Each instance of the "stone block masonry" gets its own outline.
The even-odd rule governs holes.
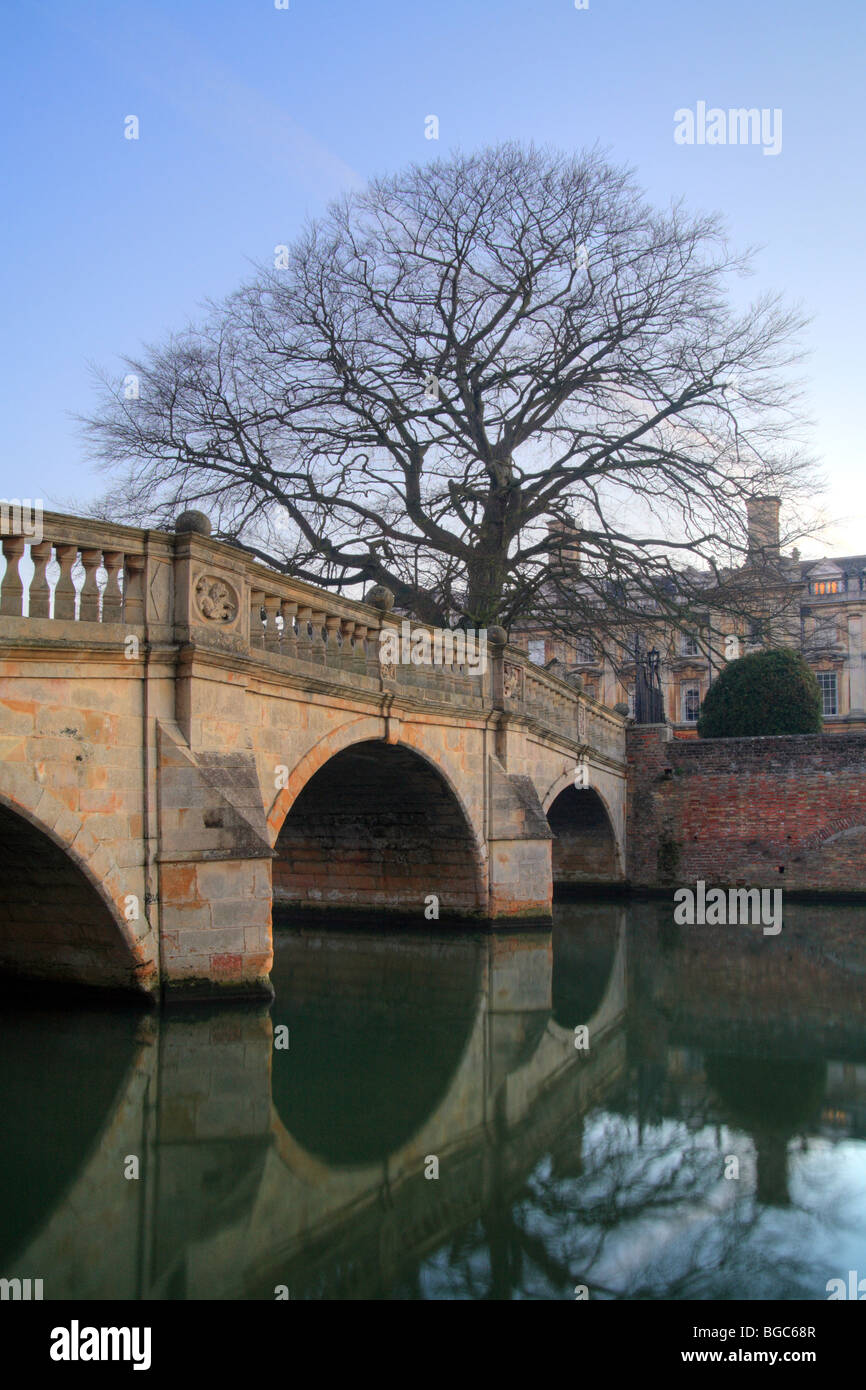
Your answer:
[[[286,905],[413,911],[422,918],[426,895],[435,894],[440,901],[443,915],[472,915],[484,911],[478,892],[479,873],[461,811],[433,768],[401,749],[369,743],[337,753],[299,795],[278,836],[273,873],[274,902]]]
[[[628,730],[627,877],[631,886],[656,888],[704,882],[720,886],[768,887],[815,893],[866,893],[866,735],[861,733],[683,741],[671,739],[663,726],[634,726]]]
[[[186,513],[173,534],[45,513],[45,542],[4,535],[0,615],[0,973],[41,981],[118,989],[154,997],[270,996],[273,900],[298,907],[392,911],[424,923],[428,899],[436,897],[442,918],[458,915],[494,922],[550,920],[552,833],[545,813],[570,781],[579,754],[603,797],[610,844],[622,845],[625,797],[624,721],[551,673],[539,671],[491,628],[487,667],[474,676],[459,661],[428,667],[382,662],[379,633],[394,623],[387,603],[348,600],[263,568],[239,550],[211,539],[206,517]],[[596,824],[567,822],[558,807],[558,834],[573,872],[609,874]],[[19,567],[28,544],[32,563],[27,584]]]

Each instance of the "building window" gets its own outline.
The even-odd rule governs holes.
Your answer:
[[[827,596],[837,594],[843,592],[843,581],[836,579],[831,580],[825,580],[813,581],[810,586],[811,594],[818,596]]]
[[[700,710],[700,687],[696,684],[690,684],[682,686],[682,718],[684,723],[696,723],[698,719]]]
[[[817,672],[817,678],[822,696],[823,716],[834,715],[838,714],[837,681],[837,672]]]
[[[534,664],[542,666],[545,664],[545,643],[544,639],[530,639],[528,642],[528,653],[530,661]]]
[[[681,654],[684,656],[699,656],[699,651],[698,638],[692,634],[683,634],[681,642]]]
[[[576,656],[576,661],[580,664],[590,664],[594,663],[596,658],[594,644],[591,638],[582,638],[577,641]]]
[[[629,716],[635,719],[636,705],[636,687],[634,683],[630,683],[627,687],[626,691]]]

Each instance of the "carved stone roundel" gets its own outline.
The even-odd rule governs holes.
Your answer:
[[[207,620],[213,622],[226,623],[233,622],[238,612],[238,597],[232,586],[225,581],[212,575],[202,575],[198,580],[195,587],[196,600],[201,615]]]

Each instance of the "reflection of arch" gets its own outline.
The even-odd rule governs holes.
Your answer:
[[[105,1135],[110,1133],[126,1097],[136,1055],[140,1012],[136,1009],[74,1013],[38,1009],[13,1011],[6,1007],[0,1039],[0,1165],[4,1187],[4,1218],[0,1231],[0,1269],[5,1273],[59,1211],[93,1162],[99,1162]]]
[[[552,1004],[554,1022],[570,1031],[577,1025],[584,1025],[600,1011],[611,984],[615,962],[622,938],[620,922],[621,911],[614,904],[600,904],[593,909],[591,920],[585,923],[571,921],[566,925],[554,924],[552,935],[553,947]]]
[[[588,883],[603,884],[618,882],[622,879],[621,856],[609,807],[604,797],[596,788],[578,790],[569,782],[558,791],[554,790],[547,805],[547,818],[554,835],[552,847],[552,869],[554,886]]]
[[[276,838],[273,883],[275,903],[348,909],[410,911],[421,916],[427,896],[434,893],[440,900],[442,914],[476,915],[485,908],[484,857],[462,799],[441,767],[421,750],[403,743],[390,744],[377,737],[351,740],[324,759],[321,744],[300,765],[286,790],[294,793]],[[274,827],[279,809],[276,801],[270,819]]]
[[[141,953],[117,904],[129,890],[112,858],[86,829],[86,822],[49,791],[34,784],[34,798],[38,798],[39,812],[0,793],[0,869],[4,885],[0,914],[0,969],[19,975],[125,989],[140,989],[146,982],[142,968]],[[52,827],[62,824],[63,836]]]
[[[625,1013],[627,997],[627,935],[624,908],[614,903],[577,904],[573,902],[554,904],[554,932],[564,939],[572,929],[576,934],[578,953],[580,940],[588,926],[591,934],[593,921],[612,919],[616,924],[616,944],[612,962],[603,993],[591,1015],[564,1025],[554,1010],[548,1029],[549,1035],[559,1043],[566,1042],[569,1049],[573,1046],[573,1029],[576,1023],[586,1024],[594,1037],[602,1031],[619,1024]],[[595,999],[578,1000],[569,998],[567,986],[557,982],[557,999],[562,1014],[571,1013],[571,1005],[582,1006],[586,1003],[593,1003]],[[554,945],[553,958],[555,971],[557,950],[562,947]],[[586,919],[586,927],[580,919]]]
[[[813,1060],[726,1055],[706,1053],[705,1070],[708,1082],[724,1105],[731,1124],[749,1131],[759,1128],[775,1129],[791,1134],[818,1123],[827,1083],[827,1065],[824,1059]]]
[[[485,946],[478,936],[414,937],[399,932],[390,937],[335,929],[311,937],[295,932],[277,934],[272,977],[276,992],[271,1012],[274,1027],[287,1026],[290,1048],[273,1052],[271,1082],[273,1107],[292,1148],[335,1169],[379,1165],[405,1147],[437,1109],[452,1085],[477,1021]]]

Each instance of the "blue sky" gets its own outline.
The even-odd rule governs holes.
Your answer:
[[[72,415],[95,404],[88,362],[119,372],[119,357],[193,320],[203,300],[228,292],[342,189],[415,161],[514,137],[574,149],[599,142],[617,163],[630,164],[653,202],[682,197],[693,210],[720,209],[736,245],[761,245],[748,291],[781,290],[809,314],[806,406],[815,423],[810,439],[830,483],[823,507],[834,525],[809,554],[866,552],[866,502],[862,448],[864,281],[863,116],[865,12],[858,0],[838,0],[831,8],[792,0],[698,4],[693,0],[591,0],[585,11],[566,0],[294,0],[278,11],[273,0],[82,0],[76,4],[6,6],[2,55],[2,173],[3,413],[0,496],[43,497],[49,504],[93,496],[105,483],[88,462]],[[707,106],[781,108],[783,141],[777,157],[755,146],[680,146],[673,139],[675,110]],[[124,139],[124,117],[139,117],[139,140]],[[439,141],[424,139],[425,116],[439,118]]]

